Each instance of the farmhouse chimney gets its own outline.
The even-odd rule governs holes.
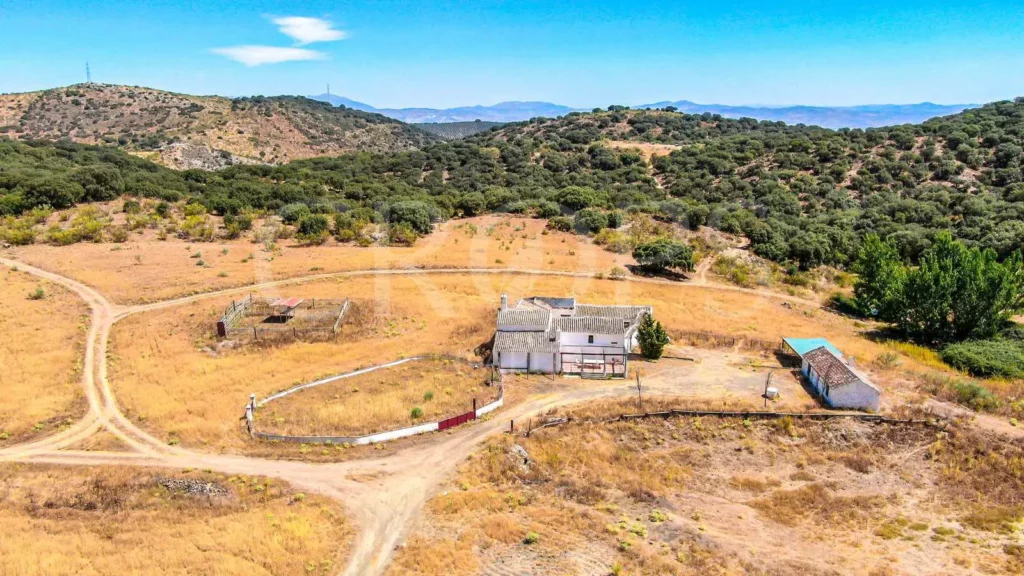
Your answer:
[[[508,309],[508,303],[507,294],[503,293],[501,296],[501,307],[500,309],[504,311]]]

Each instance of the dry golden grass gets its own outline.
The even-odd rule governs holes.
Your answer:
[[[627,255],[610,254],[583,236],[545,231],[545,220],[494,216],[451,221],[437,226],[435,233],[418,241],[414,247],[380,247],[362,248],[351,245],[298,246],[293,240],[281,240],[273,251],[244,239],[211,243],[194,243],[175,240],[157,241],[149,231],[142,237],[134,236],[124,244],[83,243],[62,247],[39,245],[13,248],[7,252],[14,258],[73,278],[98,289],[107,297],[118,303],[150,302],[218,289],[321,273],[380,268],[519,268],[607,273],[615,266],[624,266],[633,260]],[[198,251],[206,266],[197,265],[199,258],[190,258]]]
[[[549,573],[692,574],[714,573],[800,574],[868,573],[930,574],[1017,573],[1022,564],[1015,536],[1005,530],[1020,518],[1012,493],[1022,494],[1021,448],[1007,445],[981,463],[968,455],[989,447],[991,440],[964,428],[937,434],[944,444],[936,447],[936,429],[917,426],[880,426],[847,421],[793,423],[712,418],[674,418],[604,424],[580,423],[542,430],[529,437],[495,437],[452,477],[449,488],[430,502],[424,523],[397,555],[391,574],[428,574],[417,566],[437,567],[450,574]],[[612,403],[573,410],[577,417],[597,417],[619,409]],[[851,469],[844,460],[855,457],[871,462],[866,471]],[[525,467],[512,450],[513,443],[523,447],[532,461]],[[537,536],[530,545],[524,540],[530,531]],[[976,500],[994,505],[982,510]]]
[[[440,420],[470,411],[474,397],[481,407],[497,398],[499,388],[485,385],[491,371],[448,359],[438,359],[411,362],[303,390],[272,402],[260,408],[255,419],[259,431],[290,435],[318,435],[357,436]],[[420,408],[419,417],[412,417],[413,408]]]
[[[47,434],[71,421],[84,412],[85,402],[79,381],[87,321],[87,307],[75,295],[59,286],[36,279],[23,272],[0,268],[0,352],[0,437],[0,446],[16,443],[38,435]],[[43,291],[42,299],[32,299],[28,296],[39,288]]]
[[[0,574],[34,575],[167,574],[215,574],[220,575],[295,574],[334,575],[343,567],[352,531],[331,502],[321,497],[302,495],[279,483],[260,478],[226,477],[218,474],[110,467],[52,467],[21,465],[0,466],[0,521],[4,530],[0,542]],[[185,480],[214,484],[215,495],[194,493]]]
[[[439,352],[470,357],[474,349],[492,338],[499,295],[506,291],[512,299],[532,295],[572,295],[588,303],[648,303],[654,306],[656,316],[669,328],[706,329],[771,338],[828,334],[840,347],[853,353],[856,345],[878,351],[880,347],[857,336],[842,319],[821,312],[781,306],[777,301],[751,295],[690,287],[578,278],[502,275],[441,274],[425,276],[385,276],[322,281],[279,289],[274,295],[352,299],[353,307],[340,335],[335,341],[268,346],[249,346],[214,356],[201,349],[213,341],[214,323],[229,299],[212,299],[165,310],[134,315],[115,325],[112,334],[110,379],[119,403],[133,420],[162,437],[189,445],[232,450],[253,449],[238,421],[250,392],[260,398],[303,382],[417,354]]]

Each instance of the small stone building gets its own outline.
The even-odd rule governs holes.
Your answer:
[[[828,341],[822,338],[800,339],[789,338],[784,340],[785,344],[801,358],[801,371],[828,406],[835,408],[845,408],[878,411],[880,403],[880,390],[862,373],[845,360],[840,351]]]

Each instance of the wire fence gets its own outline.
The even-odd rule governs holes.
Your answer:
[[[781,340],[773,340],[743,335],[733,335],[703,331],[691,331],[673,330],[669,332],[674,344],[687,345],[699,348],[739,348],[755,350],[766,352],[775,352],[783,350]]]
[[[262,341],[274,341],[298,339],[324,339],[336,335],[350,306],[350,300],[326,299],[308,299],[286,309],[274,305],[275,299],[267,298],[254,298],[251,294],[241,301],[232,301],[217,324],[218,336],[222,338]]]

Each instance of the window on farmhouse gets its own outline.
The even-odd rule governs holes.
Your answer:
[[[593,344],[594,342],[594,336],[592,335],[588,335],[588,342],[589,344]]]

